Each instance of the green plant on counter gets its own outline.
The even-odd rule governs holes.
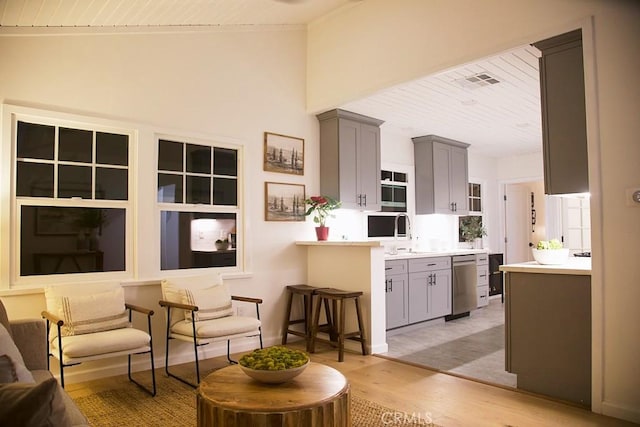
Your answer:
[[[307,216],[315,213],[314,222],[324,227],[327,217],[335,217],[329,211],[337,209],[341,206],[341,202],[328,196],[312,196],[305,200],[305,204],[310,205],[304,215]]]
[[[476,239],[487,235],[486,229],[482,225],[482,218],[479,216],[469,216],[465,217],[460,217],[460,233],[462,238],[466,241],[470,242]]]

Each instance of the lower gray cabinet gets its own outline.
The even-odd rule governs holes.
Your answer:
[[[386,287],[386,328],[391,329],[407,325],[409,321],[408,314],[408,299],[407,290],[408,286],[407,274],[403,274],[399,275],[393,275],[387,276],[385,281]]]
[[[409,323],[415,323],[451,314],[452,310],[451,299],[452,280],[451,265],[451,257],[437,257],[435,258],[426,258],[412,259],[408,261],[409,277],[408,295],[409,301]]]
[[[415,323],[440,317],[451,314],[451,270],[438,270],[434,271],[409,273],[409,323]]]
[[[386,329],[391,329],[407,325],[408,323],[408,287],[407,260],[389,260],[385,262],[385,283],[386,305]]]
[[[452,286],[451,257],[416,258],[407,260],[389,260],[385,262],[386,323],[387,330],[448,315],[452,312],[452,298],[451,294]]]

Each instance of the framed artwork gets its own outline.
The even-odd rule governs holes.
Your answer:
[[[305,186],[300,184],[294,184],[270,182],[265,182],[265,221],[305,221]]]
[[[304,175],[304,139],[300,138],[267,132],[264,132],[264,171],[293,174],[298,175]]]

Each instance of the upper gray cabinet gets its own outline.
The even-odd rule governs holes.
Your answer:
[[[545,194],[559,194],[589,192],[585,102],[584,74],[581,29],[535,43],[534,46],[541,50],[542,54],[539,60],[540,72],[545,190]]]
[[[320,190],[322,195],[327,195],[341,201],[343,208],[348,208],[372,211],[380,211],[381,204],[380,171],[381,167],[380,140],[380,126],[383,121],[347,111],[336,109],[321,114],[317,116],[320,126]]]
[[[464,215],[468,214],[468,163],[467,150],[468,144],[433,135],[412,138],[414,145],[416,208],[416,214],[430,214],[434,213]]]

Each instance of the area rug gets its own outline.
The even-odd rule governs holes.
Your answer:
[[[157,384],[157,395],[153,398],[124,379],[122,387],[75,398],[74,400],[89,420],[90,426],[97,427],[146,426],[151,427],[179,427],[196,426],[196,390],[168,377],[159,377]],[[434,426],[418,414],[400,412],[383,406],[352,393],[351,404],[352,427],[404,426],[408,427],[421,426]]]

